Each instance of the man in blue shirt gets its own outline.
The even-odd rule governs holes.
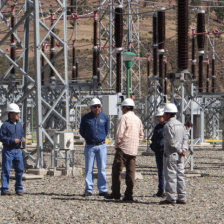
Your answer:
[[[2,157],[2,164],[1,181],[2,185],[1,190],[1,195],[9,195],[11,194],[8,189],[10,173],[11,166],[14,165],[16,182],[15,183],[15,190],[17,195],[21,196],[23,195],[23,191],[22,178],[24,167],[23,159],[21,150],[20,150],[22,142],[25,142],[23,127],[19,121],[18,122],[20,110],[17,104],[12,103],[7,106],[8,120],[3,123],[0,130],[0,140],[3,144]]]
[[[106,166],[107,151],[105,143],[105,140],[109,130],[109,123],[108,118],[105,114],[101,112],[101,103],[99,99],[93,98],[90,103],[91,112],[83,116],[81,120],[80,128],[80,132],[81,136],[85,139],[86,143],[84,151],[85,159],[85,192],[83,196],[88,196],[92,195],[93,187],[93,173],[94,161],[96,157],[98,172],[98,179],[97,184],[100,196],[107,196],[106,178],[106,174],[105,170]]]

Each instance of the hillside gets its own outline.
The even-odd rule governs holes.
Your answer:
[[[76,35],[76,57],[79,62],[79,73],[80,79],[91,79],[92,73],[93,22],[93,18],[77,19],[77,32],[76,34],[73,21],[68,21],[68,31],[69,53],[69,73],[71,76],[71,67],[72,69],[71,58],[72,53],[71,48],[72,42]],[[141,63],[141,68],[142,90],[146,89],[145,83],[146,77],[146,59],[145,61],[146,54],[150,54],[152,50],[152,14],[157,10],[152,8],[152,3],[142,1],[139,5],[139,21],[140,39],[141,43],[140,48],[140,53],[142,58]],[[177,20],[175,2],[177,1],[166,0],[168,1],[163,1],[157,4],[157,6],[164,6],[167,8],[166,13],[166,40],[165,45],[167,60],[167,72],[175,72],[177,68],[177,49],[176,51],[177,35],[176,29],[177,25]],[[223,41],[224,35],[215,36],[213,35],[209,35],[209,39],[205,41],[206,45],[205,50],[206,50],[205,59],[207,56],[211,59],[213,46],[209,43],[213,43],[213,38],[215,42],[214,49],[216,53],[216,81],[217,87],[216,91],[219,92],[223,91],[223,77],[224,57],[222,49],[223,49]],[[206,10],[206,29],[211,32],[214,30],[223,30],[222,21],[217,18],[216,13],[205,8]],[[55,1],[50,1],[50,5],[45,1],[41,3],[42,5],[42,18],[45,18],[44,23],[49,26],[50,22],[48,18],[50,13],[55,11],[59,8]],[[196,13],[195,8],[190,8],[189,13],[189,70],[190,72],[191,56],[191,28],[196,28]],[[78,8],[80,15],[98,8],[98,1],[89,0],[87,6],[85,1],[77,1],[81,4]],[[33,43],[33,31],[32,24],[31,22],[30,53],[30,57],[33,58],[33,49],[32,51]],[[63,33],[63,25],[61,21],[55,28],[59,36],[62,37]],[[3,72],[5,70],[7,65],[4,59],[0,59],[0,64]],[[20,26],[18,35],[23,40],[23,26]],[[56,62],[60,71],[62,60],[59,58]],[[9,40],[6,45],[2,46],[2,50],[9,48]],[[3,37],[4,33],[2,28],[0,36]],[[46,31],[42,31],[41,36],[45,35]],[[31,72],[32,71],[33,63],[30,63]],[[127,15],[124,15],[124,21],[127,20]],[[60,50],[60,47],[56,47],[56,52]],[[24,1],[17,1],[18,5]],[[49,46],[46,51],[49,55]],[[205,66],[204,75],[206,72],[206,64]],[[47,37],[48,45],[50,39]],[[107,20],[108,16],[103,17]],[[125,39],[123,46],[126,45]],[[7,6],[10,7],[10,1]]]

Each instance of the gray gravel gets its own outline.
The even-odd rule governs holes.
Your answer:
[[[55,177],[46,176],[41,180],[34,180],[24,181],[24,197],[19,197],[15,195],[9,196],[0,196],[0,223],[195,223],[224,223],[224,198],[223,194],[224,186],[224,151],[218,148],[202,149],[195,150],[195,171],[205,174],[203,177],[192,177],[186,178],[188,199],[188,205],[162,206],[159,205],[160,198],[155,198],[151,196],[157,191],[157,177],[156,173],[155,160],[153,156],[141,156],[141,152],[146,150],[143,146],[139,151],[139,155],[137,159],[137,171],[142,173],[144,180],[137,180],[134,190],[134,203],[124,203],[120,201],[107,200],[97,195],[96,182],[93,196],[84,199],[81,195],[84,189],[84,177],[65,177],[67,176]],[[76,151],[76,163],[78,167],[84,168],[83,146]],[[108,168],[110,168],[113,160],[114,149],[112,147],[108,149]],[[14,193],[14,180],[10,181],[10,191]],[[110,189],[112,179],[108,176],[108,189]],[[123,179],[122,184],[122,192],[124,192],[125,184]]]

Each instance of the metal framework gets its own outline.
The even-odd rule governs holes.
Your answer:
[[[140,47],[139,24],[139,10],[138,6],[139,2],[138,0],[133,1],[129,0],[126,1],[122,0],[118,1],[110,0],[100,0],[99,15],[99,32],[100,60],[100,68],[102,79],[102,84],[105,89],[109,89],[112,93],[116,88],[116,54],[114,34],[114,23],[113,19],[115,6],[119,5],[123,5],[124,11],[124,26],[127,30],[127,32],[124,36],[123,40],[123,51],[130,51],[136,54],[136,57],[133,63],[131,70],[132,81],[131,84],[131,90],[132,94],[137,98],[141,98],[141,82],[140,59]],[[125,77],[124,73],[125,69],[123,64],[122,68],[121,81],[121,90],[123,94],[125,90]]]

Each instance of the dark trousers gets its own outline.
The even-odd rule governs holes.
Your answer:
[[[126,186],[125,197],[132,197],[135,178],[135,166],[136,156],[133,156],[125,154],[120,150],[122,149],[116,149],[116,151],[113,163],[112,170],[112,194],[116,196],[121,196],[120,191],[121,177],[121,173],[124,166],[126,167],[126,179],[125,177],[126,182]]]
[[[158,172],[158,191],[160,192],[164,192],[164,177],[163,162],[163,152],[159,152],[155,154],[156,161]]]

